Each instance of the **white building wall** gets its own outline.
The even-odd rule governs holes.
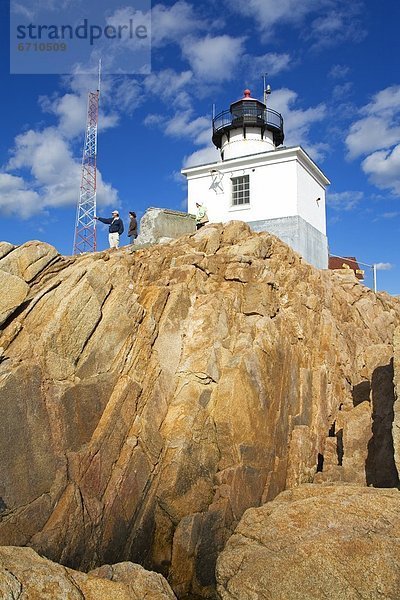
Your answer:
[[[296,198],[296,163],[294,159],[289,161],[266,164],[262,166],[257,166],[254,170],[250,169],[250,189],[251,213],[249,213],[250,218],[245,220],[252,221],[289,216],[296,214],[297,207]]]
[[[297,207],[298,213],[302,218],[324,234],[326,234],[326,217],[325,194],[325,188],[318,182],[310,171],[301,163],[297,161]],[[316,201],[320,198],[318,202]]]
[[[296,161],[293,159],[288,161],[259,165],[237,169],[233,167],[226,169],[223,163],[211,165],[208,172],[188,177],[188,213],[196,214],[196,202],[203,204],[207,209],[210,222],[226,222],[230,220],[242,220],[246,222],[279,217],[295,215],[297,210]],[[250,205],[232,206],[232,177],[236,177],[249,174],[250,180]],[[212,188],[213,179],[210,171],[214,167],[224,174],[221,181],[222,191],[218,186],[215,192]]]
[[[279,150],[247,156],[184,170],[188,180],[188,212],[196,214],[196,202],[203,204],[207,209],[210,222],[226,222],[230,220],[241,220],[252,223],[265,220],[298,216],[326,236],[325,187],[329,182],[314,163],[310,160],[301,148]],[[250,180],[250,205],[232,206],[232,185],[231,178],[249,174]],[[217,171],[217,181],[212,176],[212,170]]]

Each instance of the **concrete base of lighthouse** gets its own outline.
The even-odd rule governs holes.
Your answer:
[[[256,232],[261,232],[265,231],[275,235],[290,246],[294,250],[300,254],[308,263],[320,269],[328,269],[328,241],[327,236],[308,223],[298,215],[285,217],[248,222],[252,230]]]

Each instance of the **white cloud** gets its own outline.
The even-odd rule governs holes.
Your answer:
[[[175,170],[177,171],[174,171],[170,174],[169,179],[180,186],[184,191],[187,191],[187,181],[186,177],[181,174],[180,170]],[[187,197],[186,199],[186,205],[187,203]]]
[[[144,96],[142,87],[138,81],[132,78],[123,77],[120,81],[114,79],[114,83],[112,92],[107,90],[107,99],[110,103],[114,111],[117,109],[127,115],[131,115],[144,101]],[[103,111],[101,111],[100,118],[100,124],[102,130],[104,127]]]
[[[145,124],[156,125],[162,121],[166,126],[164,134],[175,137],[189,136],[197,145],[209,143],[211,132],[210,118],[196,115],[192,105],[191,87],[195,86],[198,93],[204,77],[208,79],[208,59],[213,63],[212,76],[224,78],[236,59],[241,57],[243,40],[226,36],[199,38],[201,30],[212,30],[215,26],[207,19],[201,19],[192,5],[184,0],[180,0],[168,8],[158,3],[152,10],[152,28],[153,46],[160,47],[170,43],[177,43],[194,66],[195,72],[187,69],[180,73],[169,69],[150,74],[140,82],[131,78],[122,77],[102,78],[99,126],[101,131],[118,124],[121,112],[131,114],[150,95],[157,96],[176,112],[172,116],[148,115],[145,120]],[[38,99],[42,110],[54,116],[54,125],[36,131],[32,129],[16,137],[9,162],[2,179],[2,199],[0,209],[5,213],[11,184],[14,196],[21,199],[19,212],[29,215],[49,207],[76,204],[79,192],[81,157],[73,151],[79,138],[83,141],[86,121],[88,91],[97,89],[97,73],[94,67],[91,74],[80,75],[78,69],[74,75],[63,78],[65,91]],[[118,204],[117,191],[104,181],[98,172],[97,185],[97,196],[99,204]],[[130,17],[131,6],[108,15],[108,23]],[[218,55],[219,61],[209,54],[210,50]],[[107,55],[103,61],[110,59]]]
[[[46,11],[46,12],[63,10],[76,3],[76,0],[23,0],[23,3],[13,1],[10,4],[10,10],[12,14],[20,15],[32,22],[38,12],[42,11]]]
[[[365,156],[361,165],[364,172],[372,183],[381,189],[386,189],[397,195],[400,195],[400,85],[392,85],[376,93],[371,102],[360,109],[360,118],[351,125],[349,134],[346,139],[349,158],[356,158],[360,156]]]
[[[197,116],[192,104],[192,97],[187,88],[194,84],[194,74],[190,69],[179,73],[171,69],[166,69],[157,73],[153,73],[145,79],[144,88],[147,94],[151,94],[167,105],[168,109],[175,109],[175,112],[166,114],[152,113],[147,115],[144,120],[145,125],[152,127],[161,127],[165,135],[177,138],[189,138],[196,144],[208,143],[211,137],[211,117]]]
[[[145,118],[143,123],[147,126],[151,127],[156,126],[161,126],[165,121],[165,116],[160,114],[148,114]]]
[[[310,157],[316,162],[323,162],[329,152],[330,148],[329,144],[324,142],[315,143],[309,142],[305,142],[306,146],[306,150]]]
[[[76,3],[76,0],[24,0],[24,5],[27,10],[34,10],[34,9],[50,11],[55,11],[63,9]]]
[[[350,67],[346,65],[336,64],[335,66],[334,64],[327,75],[333,79],[343,79],[347,77],[348,74],[349,76],[350,71]]]
[[[30,130],[16,137],[12,156],[7,166],[8,170],[16,172],[21,171],[29,173],[29,180],[25,181],[22,177],[7,173],[14,183],[14,192],[19,193],[22,203],[20,212],[28,216],[42,211],[43,209],[76,204],[79,197],[79,191],[81,168],[80,162],[74,159],[69,145],[56,128],[47,128],[42,131],[36,131]],[[101,173],[97,173],[97,200],[100,205],[109,205],[117,202],[117,191],[102,180]],[[26,193],[30,188],[31,194]]]
[[[349,134],[346,139],[346,143],[348,150],[349,158],[352,159],[376,150],[386,148],[396,143],[400,140],[400,126],[395,125],[389,121],[382,115],[373,114],[357,121],[351,125]]]
[[[319,122],[325,118],[326,114],[326,107],[323,103],[313,107],[303,109],[295,107],[299,95],[292,90],[285,88],[281,88],[273,93],[271,97],[270,106],[282,114],[284,119],[285,145],[304,145],[308,151],[313,148],[308,139],[310,129],[314,123]],[[327,149],[326,145],[320,144],[313,147],[318,152],[321,158],[322,153],[321,150]]]
[[[196,117],[193,109],[189,109],[185,111],[179,111],[166,119],[162,114],[151,114],[146,117],[144,123],[149,126],[157,126],[161,127],[166,135],[176,138],[190,138],[194,144],[199,145],[208,143],[212,136],[211,118],[203,116]]]
[[[360,112],[367,115],[374,114],[382,112],[389,117],[391,117],[399,110],[400,100],[400,85],[392,85],[378,92],[370,103],[363,107]]]
[[[121,31],[117,39],[110,40],[103,36],[96,44],[96,47],[90,58],[96,65],[101,56],[103,72],[111,74],[149,74],[151,71],[151,56],[152,28],[151,9],[141,11],[139,7],[131,6],[124,6],[107,15],[105,19],[107,24],[118,30],[122,24],[130,23],[130,28],[135,32],[139,28],[143,32],[143,36],[129,35],[127,26],[126,32]]]
[[[347,211],[354,209],[364,197],[364,193],[361,191],[350,191],[338,192],[336,193],[328,191],[327,196],[327,203],[329,207],[335,210],[342,211],[344,210]]]
[[[382,189],[387,189],[400,196],[400,143],[391,150],[383,150],[375,152],[368,156],[362,163],[362,170],[368,175],[371,182],[378,187]]]
[[[220,158],[220,153],[215,147],[210,145],[195,152],[185,157],[183,163],[183,168],[195,166],[205,164],[217,162]]]
[[[385,271],[390,270],[394,268],[394,266],[392,263],[388,263],[380,262],[381,263],[376,263],[375,266],[377,270]]]
[[[301,3],[296,0],[281,0],[278,2],[275,0],[248,0],[244,2],[241,0],[227,0],[231,8],[243,15],[253,17],[257,24],[258,28],[269,34],[274,26],[279,23],[299,23],[307,13],[311,12],[315,7],[315,0],[303,0]]]
[[[90,76],[75,75],[64,79],[64,84],[68,90],[63,94],[56,93],[50,96],[39,96],[39,103],[43,111],[55,115],[58,120],[56,127],[61,136],[71,140],[78,136],[83,138],[86,126],[88,95],[88,90],[95,90],[98,84],[96,76]],[[114,107],[118,107],[129,112],[128,100],[135,107],[139,104],[135,99],[139,97],[138,84],[133,80],[124,78],[119,80],[115,79],[111,87],[110,79],[106,78],[103,82],[101,95],[99,121],[99,128],[103,131],[116,126],[119,121],[119,116]]]
[[[397,218],[399,215],[400,217],[400,212],[398,211],[393,211],[389,212],[386,212],[382,214],[382,218],[388,219]]]
[[[165,134],[175,137],[190,137],[195,144],[202,144],[210,139],[211,135],[211,123],[209,118],[205,117],[195,117],[192,110],[184,112],[178,112],[169,120],[165,129]],[[207,135],[208,139],[204,140],[205,135]]]
[[[82,135],[85,129],[86,119],[86,103],[83,97],[75,94],[68,93],[60,97],[57,97],[53,100],[48,97],[40,97],[41,108],[45,111],[54,114],[59,118],[59,131],[66,137],[74,137],[79,134]]]
[[[313,40],[312,48],[317,49],[345,43],[349,41],[357,43],[363,40],[366,36],[366,31],[363,26],[359,17],[362,8],[362,4],[358,2],[349,3],[347,2],[342,4],[339,0],[330,3],[333,8],[315,19],[311,24],[307,37]]]
[[[345,0],[304,0],[300,2],[295,0],[248,0],[224,0],[231,10],[245,16],[253,18],[257,27],[261,31],[263,40],[270,38],[276,33],[276,28],[281,25],[290,25],[301,29],[301,37],[311,42],[310,47],[314,49],[342,43],[347,41],[358,42],[365,38],[366,33],[362,24],[363,2],[356,0],[350,3]]]
[[[62,78],[64,92],[40,97],[39,103],[43,111],[55,116],[55,125],[36,130],[31,129],[15,137],[8,164],[3,166],[2,179],[0,183],[0,210],[2,214],[9,214],[8,201],[11,193],[19,205],[18,210],[11,210],[25,218],[53,207],[74,205],[78,202],[81,171],[81,153],[85,134],[88,91],[97,89],[97,73],[87,76],[77,74]],[[144,101],[143,86],[135,79],[120,76],[111,78],[103,77],[100,103],[99,132],[118,125],[120,113],[129,114]],[[104,181],[101,172],[97,171],[97,202],[99,206],[118,206],[118,192],[111,184]],[[73,150],[78,147],[78,154]]]
[[[193,83],[193,71],[187,70],[179,73],[172,69],[166,69],[161,71],[153,73],[147,77],[144,82],[144,87],[147,93],[157,96],[160,100],[169,102],[174,107],[186,108],[191,108],[191,97],[186,89]]]
[[[352,94],[353,90],[353,83],[351,82],[341,82],[341,83],[334,86],[332,93],[332,98],[336,103],[336,101],[340,101],[344,99],[348,100]]]
[[[123,76],[102,77],[101,85],[99,123],[99,130],[101,131],[118,126],[121,113],[130,116],[145,101],[145,97],[143,93],[143,87],[140,81],[135,78]],[[88,86],[84,86],[85,78],[75,76],[71,84],[83,97],[86,109]],[[93,81],[91,91],[95,89],[97,82]],[[77,80],[83,81],[77,83]]]
[[[189,36],[183,39],[182,44],[182,51],[183,55],[188,61],[195,75],[195,76],[208,82],[218,81],[220,83],[231,80],[238,63],[242,58],[245,38],[241,37],[237,38],[227,35],[215,36],[208,35],[203,38],[196,38]]]
[[[395,85],[387,88],[378,92],[370,103],[360,109],[360,113],[361,117],[351,125],[349,134],[346,139],[346,144],[350,158],[355,158],[364,154],[368,154],[377,150],[386,149],[400,142],[400,127],[399,123],[400,113],[400,85]]]
[[[228,35],[214,36],[208,34],[202,38],[197,35],[177,36],[175,41],[181,46],[182,56],[189,62],[190,68],[180,72],[170,69],[154,72],[145,79],[143,85],[145,93],[156,97],[167,106],[167,113],[152,113],[147,115],[144,120],[145,125],[152,127],[160,127],[165,135],[175,138],[189,138],[194,145],[205,146],[184,159],[185,163],[196,164],[218,160],[219,154],[210,144],[212,135],[211,116],[197,115],[192,98],[207,95],[210,89],[210,83],[225,81],[231,78],[238,64],[243,64],[244,38],[235,38]],[[275,63],[275,69],[282,68],[288,60],[287,55],[269,55],[270,64]],[[171,13],[159,5],[157,9],[162,17],[168,20],[168,40],[172,39],[171,31],[173,28],[170,19]],[[190,14],[186,3],[177,3],[186,16]]]
[[[19,15],[27,19],[28,19],[31,23],[35,15],[33,8],[29,8],[25,5],[20,4],[19,2],[14,1],[10,3],[10,11],[12,15]]]
[[[71,153],[67,143],[59,134],[56,128],[49,128],[42,131],[38,131],[30,130],[16,137],[13,155],[8,164],[8,168],[12,170],[21,169],[29,169],[32,175],[37,179],[49,185],[62,178],[64,174],[64,170],[71,159]]]
[[[68,205],[76,205],[78,199],[81,171],[81,158],[73,153],[73,145],[81,137],[83,142],[86,119],[88,90],[97,88],[97,76],[95,72],[90,77],[77,74],[63,79],[65,92],[39,98],[42,110],[55,116],[55,125],[39,130],[31,129],[16,137],[9,161],[0,182],[0,209],[3,214],[15,213],[27,217],[47,209]],[[168,68],[158,73],[154,73],[144,79],[142,83],[127,77],[103,78],[99,123],[100,131],[117,125],[120,112],[130,113],[151,94],[163,100],[169,108],[174,107],[177,112],[168,118],[164,115],[148,115],[144,122],[149,125],[165,125],[164,133],[175,138],[188,137],[197,145],[209,144],[211,136],[211,118],[204,116],[197,116],[193,108],[188,88],[193,85],[194,75],[190,69],[179,73]],[[102,179],[101,173],[97,172],[97,200],[99,205],[118,205],[118,195],[116,190]],[[231,41],[228,35],[222,42],[222,47],[239,47],[241,42]],[[202,41],[197,40],[196,55],[200,65]],[[208,149],[200,149],[199,154],[204,156]],[[14,197],[13,207],[18,206],[17,210],[8,206]],[[214,149],[214,156],[219,154]]]
[[[290,68],[291,56],[287,53],[276,53],[270,52],[260,56],[245,55],[243,59],[243,66],[246,72],[251,79],[260,79],[261,74],[268,73],[268,76],[273,76]]]
[[[183,0],[180,0],[170,7],[159,4],[155,5],[152,10],[152,43],[154,47],[159,47],[169,43],[180,43],[182,38],[199,30],[207,28],[207,24],[203,22],[195,15],[193,6]]]
[[[0,212],[7,216],[16,215],[25,219],[28,218],[37,212],[37,207],[40,202],[39,194],[34,190],[30,189],[23,178],[7,173],[0,173]]]

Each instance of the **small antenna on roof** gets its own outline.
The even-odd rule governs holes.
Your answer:
[[[267,85],[267,77],[268,73],[265,73],[263,76],[263,84],[264,94],[263,96],[264,104],[267,105],[267,98],[271,93],[271,87],[268,83]]]

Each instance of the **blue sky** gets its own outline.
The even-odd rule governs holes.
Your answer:
[[[364,264],[378,263],[378,289],[400,295],[400,267],[399,248],[400,226],[400,2],[371,0],[349,2],[342,0],[204,0],[200,3],[166,0],[152,5],[152,65],[150,74],[103,76],[98,149],[99,186],[98,191],[98,214],[106,216],[117,207],[127,222],[128,210],[135,210],[140,217],[149,206],[185,209],[187,188],[179,170],[184,166],[212,161],[216,155],[211,143],[210,121],[213,102],[219,111],[225,109],[249,86],[254,96],[262,97],[262,73],[266,71],[273,91],[268,104],[284,115],[287,146],[301,144],[332,182],[328,194],[328,236],[331,253],[345,256],[354,255]],[[51,243],[62,253],[71,254],[80,179],[80,167],[86,116],[87,90],[96,88],[95,78],[88,75],[9,75],[9,7],[1,3],[1,34],[0,238],[17,245],[34,238]],[[107,229],[99,226],[98,249],[107,248]],[[129,2],[117,5],[129,11]]]

